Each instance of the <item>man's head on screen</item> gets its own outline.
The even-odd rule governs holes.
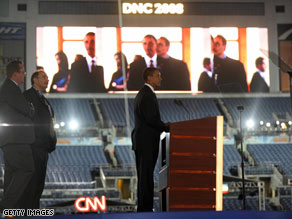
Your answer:
[[[87,33],[84,39],[84,44],[86,49],[89,56],[93,58],[94,56],[95,58],[95,33],[91,32],[90,32],[88,33]]]
[[[143,40],[143,47],[145,52],[147,56],[151,58],[156,54],[157,42],[156,38],[152,35],[146,35]]]

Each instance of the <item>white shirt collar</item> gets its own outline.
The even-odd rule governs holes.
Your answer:
[[[204,69],[204,70],[211,79],[212,77],[212,72],[205,68]]]
[[[150,67],[150,60],[153,60],[153,64],[156,69],[157,67],[157,54],[156,54],[151,58],[146,55],[144,58],[146,63],[147,68],[148,67]]]
[[[91,68],[93,59],[95,61],[95,65],[97,65],[97,58],[95,57],[91,58],[93,57],[91,57],[87,54],[85,57],[87,62],[89,71],[91,72],[92,71]]]
[[[258,72],[260,76],[264,79],[265,79],[265,75],[263,74],[266,74],[258,69]]]
[[[18,87],[18,83],[11,79],[10,80],[16,84]]]
[[[144,84],[149,87],[152,91],[153,93],[154,91],[154,89],[150,84],[146,83]]]

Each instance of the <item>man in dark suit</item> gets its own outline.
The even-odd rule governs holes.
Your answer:
[[[251,81],[250,87],[250,91],[253,92],[257,92],[268,93],[269,91],[269,87],[266,82],[264,78],[264,73],[266,68],[266,64],[265,63],[264,58],[260,57],[259,56],[256,60],[255,64],[258,71],[254,73],[254,74]]]
[[[156,96],[154,92],[154,88],[159,87],[162,79],[159,70],[155,68],[146,68],[143,73],[143,77],[145,84],[140,90],[135,99],[134,108],[135,127],[132,133],[132,142],[136,157],[136,164],[138,180],[138,186],[137,190],[138,196],[138,211],[152,211],[153,207],[153,188],[154,190],[153,174],[158,155],[160,135],[162,131],[169,131],[169,126],[162,122],[160,116],[159,108]]]
[[[6,70],[7,78],[0,89],[0,145],[3,151],[5,168],[4,183],[4,196],[0,204],[0,210],[18,208],[18,203],[34,172],[34,163],[31,149],[31,145],[35,140],[35,135],[31,118],[34,116],[34,109],[32,105],[28,103],[22,94],[21,90],[18,85],[24,82],[25,72],[23,63],[20,61],[12,61],[7,66]]]
[[[168,39],[164,37],[160,37],[157,41],[157,55],[165,59],[164,70],[162,74],[163,80],[161,84],[160,90],[191,90],[190,75],[188,68],[186,63],[181,60],[176,59],[168,55],[169,47],[170,47],[170,43]]]
[[[35,110],[35,114],[33,118],[33,122],[35,131],[36,140],[31,146],[34,160],[35,168],[35,172],[31,180],[22,197],[20,204],[20,208],[29,209],[27,208],[34,209],[40,208],[40,199],[44,188],[45,182],[46,173],[48,157],[48,153],[54,151],[56,146],[56,133],[55,135],[53,120],[54,116],[54,112],[49,102],[42,93],[45,92],[49,82],[47,74],[43,70],[32,73],[31,80],[32,87],[24,92],[24,95],[28,102],[33,103]]]
[[[161,57],[157,56],[156,52],[157,42],[156,38],[152,35],[146,35],[143,40],[143,47],[146,54],[145,58],[139,59],[138,59],[130,64],[129,77],[127,84],[128,91],[129,90],[138,90],[142,87],[144,83],[143,78],[143,72],[147,67],[151,67],[158,68],[163,75],[164,62],[165,60]]]
[[[214,55],[213,64],[213,72],[215,75],[215,85],[219,88],[221,92],[248,92],[248,88],[246,78],[246,73],[243,65],[240,61],[236,60],[230,58],[225,55],[225,51],[227,42],[225,38],[221,35],[217,35],[214,39],[212,37],[212,51]]]
[[[204,70],[201,74],[198,83],[198,90],[204,92],[218,92],[218,90],[216,86],[215,87],[215,82],[211,69],[211,65],[210,58],[204,58],[203,62]]]
[[[97,65],[97,59],[95,55],[95,33],[91,32],[86,34],[84,39],[84,43],[88,54],[84,57],[82,57],[78,60],[73,63],[71,67],[71,76],[70,81],[68,87],[68,92],[85,93],[106,92],[104,84],[104,72],[102,66]]]

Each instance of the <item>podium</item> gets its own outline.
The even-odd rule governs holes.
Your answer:
[[[161,211],[183,211],[206,210],[222,210],[222,192],[223,170],[223,116],[217,116],[193,120],[171,123],[170,128],[170,133],[162,133],[161,136],[159,154],[159,181],[158,186],[160,205]]]

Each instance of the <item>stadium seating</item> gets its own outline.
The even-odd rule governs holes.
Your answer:
[[[79,125],[83,127],[91,126],[95,126],[96,122],[92,109],[90,105],[90,100],[88,99],[49,99],[50,102],[55,112],[55,117],[57,122],[59,123],[63,121],[67,124],[71,121],[74,120],[78,121]]]
[[[239,153],[234,145],[224,145],[223,150],[224,150],[223,153],[223,174],[227,175],[231,175],[230,171],[229,170],[232,166],[236,166],[240,165],[241,161],[241,157]]]
[[[255,121],[260,122],[258,121],[274,122],[272,115],[274,113],[280,114],[284,114],[288,113],[291,115],[290,101],[289,98],[267,97],[265,98],[225,98],[223,99],[225,103],[232,115],[236,120],[239,120],[239,111],[237,110],[237,106],[242,105],[240,106],[244,106],[244,110],[242,114],[243,121],[247,121],[248,119],[252,119]]]
[[[109,165],[103,152],[103,148],[100,146],[58,146],[54,152],[50,154],[48,163],[46,181],[46,188],[62,188],[66,189],[71,188],[93,188],[95,185],[91,182],[94,180],[91,175],[91,171],[93,167],[105,166],[109,166]]]
[[[125,166],[135,166],[135,156],[133,151],[131,147],[132,146],[116,146],[115,149],[115,154],[117,158],[120,165]]]
[[[292,209],[292,201],[291,196],[285,196],[287,197],[282,197],[280,198],[280,202],[283,207],[283,210],[291,211]]]
[[[257,144],[251,145],[251,144],[247,146],[248,150],[255,160],[257,164],[274,164],[279,170],[281,172],[284,174],[292,174],[292,161],[291,157],[292,151],[292,145],[290,144]]]
[[[181,99],[182,103],[189,112],[186,112],[184,108],[175,104],[173,99],[162,99],[158,98],[159,108],[160,106],[161,117],[163,121],[168,122],[174,122],[186,120],[221,115],[217,108],[215,104],[213,99]],[[101,103],[102,112],[104,113],[106,120],[110,120],[114,125],[121,126],[126,126],[125,115],[125,108],[124,104],[125,104],[123,99],[98,99],[97,101]],[[129,110],[131,129],[134,125],[134,117],[133,119],[134,111],[134,99],[128,99],[129,106]]]
[[[241,210],[243,205],[242,204],[242,200],[239,200],[238,197],[234,197],[224,196],[223,199],[223,209],[224,211],[229,210]],[[246,197],[246,210],[259,210],[259,202],[257,197]],[[272,210],[272,208],[270,207],[268,199],[266,199],[265,202],[265,210]]]

